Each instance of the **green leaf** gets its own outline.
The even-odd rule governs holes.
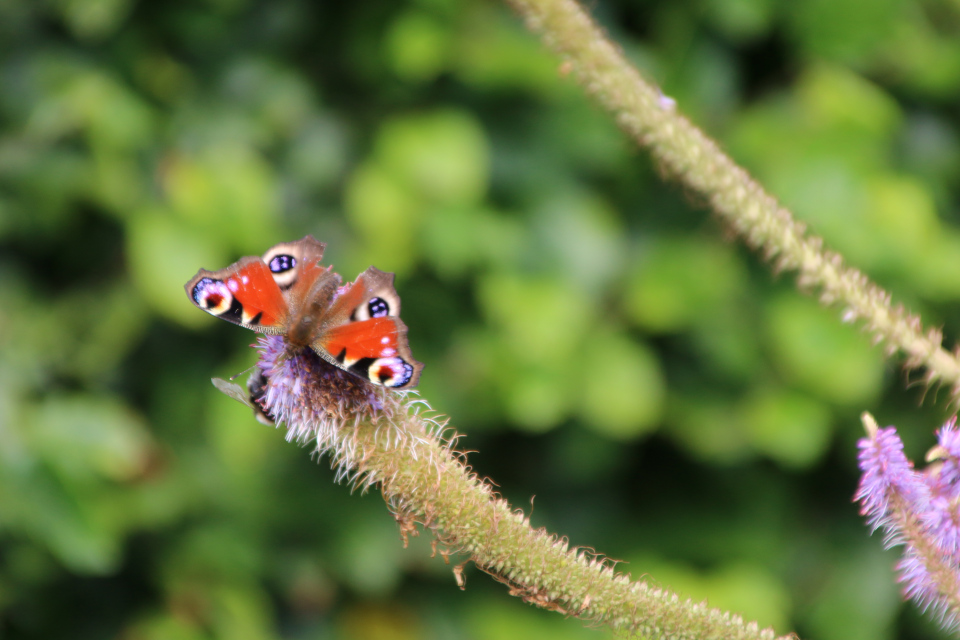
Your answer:
[[[124,481],[140,475],[146,466],[151,442],[142,420],[126,407],[113,399],[86,395],[51,397],[39,404],[31,418],[30,438],[34,451],[53,467],[65,482],[90,482],[97,479]]]
[[[840,125],[865,131],[877,136],[890,136],[902,122],[901,110],[895,99],[880,88],[859,75],[842,66],[821,63],[813,65],[807,69],[797,86],[797,96],[814,121],[821,125],[835,126]]]
[[[729,399],[710,389],[701,389],[699,393],[687,392],[680,394],[672,394],[668,400],[668,432],[675,440],[698,458],[709,461],[730,464],[749,457],[753,452],[748,438],[744,431],[742,420],[734,405]]]
[[[934,301],[951,301],[960,297],[960,262],[957,258],[960,254],[960,234],[954,228],[942,228],[934,241],[925,248],[923,258],[910,265],[910,272],[917,287],[917,294]]]
[[[245,252],[260,254],[264,249],[264,239],[276,237],[274,222],[279,214],[278,201],[273,170],[258,153],[243,144],[218,144],[205,147],[201,153],[173,155],[168,159],[163,176],[163,183],[173,211],[193,228],[224,239]]]
[[[545,198],[535,209],[530,241],[534,248],[530,253],[537,253],[553,269],[563,274],[564,278],[576,284],[588,295],[595,295],[605,290],[621,271],[627,248],[623,226],[619,218],[605,200],[580,191],[558,192]]]
[[[941,233],[940,225],[932,195],[922,181],[910,177],[893,175],[881,175],[870,181],[866,186],[870,203],[866,210],[865,223],[869,226],[872,248],[875,256],[871,266],[893,272],[909,272],[911,266],[925,260],[931,246],[935,245]]]
[[[451,57],[456,67],[456,73],[463,82],[475,88],[496,91],[519,89],[533,92],[548,97],[574,93],[572,83],[563,83],[557,71],[558,64],[555,58],[526,33],[516,21],[482,2],[471,6],[466,13],[460,35],[456,40],[456,48]]]
[[[847,542],[847,548],[835,549],[836,557],[819,559],[818,565],[827,570],[827,574],[820,578],[824,583],[815,595],[808,618],[812,634],[824,640],[885,640],[894,638],[893,627],[898,608],[899,592],[892,571],[895,553],[882,551],[879,545],[869,547],[853,548]]]
[[[453,278],[463,276],[469,268],[485,265],[493,266],[518,263],[524,250],[526,238],[525,230],[521,222],[495,211],[470,207],[433,208],[425,219],[422,237],[424,254],[442,276]]]
[[[746,620],[757,621],[761,628],[772,627],[776,633],[785,633],[788,629],[792,606],[789,589],[769,568],[746,562],[732,562],[708,571],[698,571],[682,564],[665,562],[647,557],[633,559],[629,566],[634,567],[655,579],[658,583],[668,585],[684,598],[689,598],[696,602],[707,601],[709,606],[741,615]]]
[[[444,110],[425,114],[398,117],[386,122],[378,133],[375,154],[386,170],[423,199],[442,204],[470,204],[478,202],[486,192],[489,175],[489,152],[486,137],[480,125],[472,115],[460,110]]]
[[[792,294],[784,294],[772,299],[767,307],[767,341],[776,365],[787,378],[802,388],[826,400],[845,405],[866,405],[873,401],[880,392],[883,375],[883,356],[879,349],[871,346],[869,340],[852,326],[846,326],[838,322],[839,310],[819,307],[815,301]]]
[[[423,214],[423,203],[421,198],[395,175],[376,162],[368,162],[361,165],[350,177],[346,187],[345,206],[347,215],[365,242],[367,253],[382,268],[393,271],[404,271],[410,268],[416,255],[415,240]]]
[[[535,433],[542,433],[558,426],[567,415],[572,404],[571,383],[568,371],[544,366],[518,367],[511,375],[505,375],[501,381],[507,415],[522,430]],[[504,372],[497,371],[496,376],[502,376]]]
[[[627,286],[624,304],[627,312],[638,325],[651,332],[676,332],[695,324],[707,323],[718,307],[735,304],[737,295],[745,282],[746,274],[730,248],[715,240],[695,238],[661,238],[648,247],[633,271]]]
[[[831,414],[829,408],[822,403],[795,392],[776,388],[762,388],[755,391],[743,401],[740,409],[744,426],[755,448],[786,466],[801,468],[815,464],[825,453],[830,443],[831,429]]]
[[[774,15],[775,3],[771,0],[705,0],[704,4],[711,20],[726,34],[739,41],[753,40],[767,32],[771,25]]]
[[[141,295],[161,315],[188,326],[197,327],[204,326],[211,319],[192,304],[184,290],[184,285],[200,268],[217,269],[227,266],[228,260],[221,238],[199,235],[179,222],[168,212],[158,209],[142,211],[131,219],[127,227],[127,254],[134,281]]]
[[[581,342],[596,311],[567,283],[556,279],[527,277],[512,273],[487,274],[479,279],[477,293],[480,306],[486,316],[503,331],[504,344],[518,361],[564,367],[573,370],[577,365],[570,358],[579,351]]]
[[[665,384],[656,355],[644,345],[618,333],[597,332],[589,338],[579,371],[583,395],[581,412],[588,425],[596,431],[613,438],[625,440],[634,439],[658,426],[664,407]]]
[[[906,0],[873,0],[869,2],[858,0],[806,0],[801,2],[787,4],[788,27],[808,52],[814,56],[851,63],[862,62],[879,49],[895,34],[898,23],[909,19]]]
[[[480,602],[468,610],[469,624],[473,637],[479,640],[502,640],[506,638],[522,638],[526,640],[600,640],[613,637],[612,631],[606,630],[591,629],[579,624],[570,624],[560,616],[553,615],[549,612],[536,609],[518,601],[505,599]]]
[[[63,17],[74,34],[83,40],[101,40],[112,34],[126,17],[131,7],[131,0],[59,0],[58,3]]]
[[[386,56],[397,75],[408,81],[421,82],[432,80],[442,71],[451,57],[449,53],[450,43],[450,34],[445,26],[426,12],[415,10],[409,10],[397,17],[389,29],[385,40]]]

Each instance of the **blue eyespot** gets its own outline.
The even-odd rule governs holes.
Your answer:
[[[386,301],[378,297],[373,297],[368,303],[369,316],[373,318],[389,316],[389,306]]]
[[[287,254],[280,254],[272,258],[269,263],[268,266],[271,272],[277,274],[286,272],[296,267],[296,259],[294,256]]]

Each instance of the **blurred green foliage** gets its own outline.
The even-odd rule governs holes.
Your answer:
[[[521,507],[537,496],[533,522],[626,561],[620,568],[786,631],[827,640],[940,637],[933,625],[899,603],[889,554],[864,528],[853,504],[857,415],[864,409],[900,426],[916,459],[946,411],[916,388],[834,309],[823,310],[732,242],[696,201],[659,176],[504,7],[479,0],[344,3],[300,1],[0,0],[0,636],[8,638],[476,638],[587,638],[607,635],[524,605],[474,569],[463,594],[423,537],[403,551],[396,527],[378,496],[351,496],[327,470],[210,386],[209,378],[241,372],[253,362],[251,334],[208,318],[186,300],[181,286],[200,267],[213,269],[309,232],[329,244],[328,258],[347,279],[371,264],[396,272],[414,354],[425,363],[422,394],[466,435],[472,464]],[[952,0],[604,0],[590,6],[634,62],[830,244],[953,338],[960,326],[960,233],[956,225],[960,148],[960,4]]]

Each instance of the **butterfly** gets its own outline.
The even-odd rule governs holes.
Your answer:
[[[309,235],[298,241],[274,245],[262,257],[248,256],[219,271],[201,270],[184,285],[187,295],[197,307],[217,317],[262,333],[283,335],[292,347],[309,347],[331,364],[374,384],[398,389],[411,388],[417,384],[423,364],[413,359],[407,339],[407,327],[399,317],[400,299],[394,287],[394,274],[381,271],[371,266],[350,283],[344,286],[340,275],[319,264],[326,246]]]

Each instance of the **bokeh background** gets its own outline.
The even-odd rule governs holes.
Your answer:
[[[463,433],[472,464],[518,506],[533,511],[533,522],[624,561],[623,569],[802,637],[835,640],[943,637],[913,606],[902,606],[879,536],[869,537],[853,503],[860,411],[901,427],[910,455],[920,459],[949,408],[892,363],[835,309],[824,310],[736,243],[689,192],[660,180],[656,167],[591,104],[505,6],[489,0],[318,2],[310,0],[1,0],[0,5],[0,638],[232,639],[603,638],[609,634],[526,606],[472,567],[463,593],[422,536],[406,551],[381,498],[334,484],[327,463],[288,443],[208,382],[250,367],[254,334],[211,318],[190,305],[181,286],[200,266],[211,270],[309,232],[328,243],[327,259],[348,279],[369,265],[396,272],[414,355],[426,363],[421,393]],[[960,327],[960,235],[956,226],[960,163],[960,2],[951,0],[597,0],[590,8],[643,71],[828,242],[945,333],[951,345]]]

